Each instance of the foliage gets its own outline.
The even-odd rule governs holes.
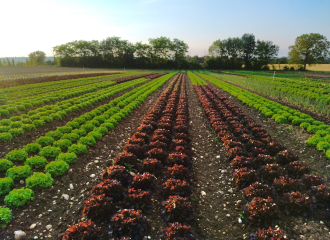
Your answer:
[[[12,208],[17,208],[29,203],[35,199],[34,193],[31,189],[25,188],[21,188],[19,189],[15,189],[11,191],[10,192],[5,198],[4,200],[5,204]]]
[[[41,156],[35,155],[35,156],[28,158],[27,159],[24,163],[24,165],[28,165],[29,166],[33,169],[34,168],[40,168],[44,167],[47,163],[47,159],[46,158]]]
[[[54,180],[53,179],[49,173],[43,174],[45,173],[37,172],[31,176],[26,179],[26,186],[29,188],[34,189],[32,190],[41,189],[47,188],[51,186],[52,186]]]
[[[76,162],[77,160],[77,155],[73,152],[68,152],[66,153],[61,153],[57,156],[56,160],[62,160],[69,164],[72,163]]]
[[[47,146],[43,148],[42,149],[39,154],[39,155],[44,157],[47,158],[54,158],[58,156],[61,152],[61,149],[56,147]]]
[[[12,163],[12,162],[6,159],[0,159],[0,171],[6,171],[15,164]]]
[[[50,174],[51,174],[52,177],[55,177],[63,175],[68,172],[69,166],[65,161],[61,160],[56,160],[58,161],[53,161],[46,165],[45,167],[45,171]]]
[[[191,227],[189,226],[183,225],[180,223],[176,223],[178,222],[169,224],[169,226],[164,229],[162,233],[161,240],[184,239],[187,240],[197,240],[197,239],[193,234],[191,231]]]
[[[176,221],[181,223],[185,223],[189,222],[193,220],[195,214],[194,213],[191,203],[185,198],[177,196],[170,196],[167,200],[162,202],[162,215],[163,219],[167,222],[172,222]]]
[[[12,218],[12,213],[10,209],[5,207],[0,206],[0,229],[2,229],[6,228],[7,225],[11,222]]]
[[[0,142],[10,142],[11,141],[13,137],[12,134],[8,133],[0,133]]]
[[[13,166],[13,167],[8,169],[6,173],[6,177],[9,177],[13,179],[14,181],[23,179],[27,177],[28,177],[33,174],[33,172],[30,166],[24,165],[26,166]]]
[[[80,143],[76,144],[72,144],[68,149],[69,154],[71,152],[75,153],[76,155],[80,155],[88,153],[87,152],[87,146],[83,144]]]
[[[75,225],[71,225],[69,229],[65,234],[62,239],[63,240],[73,240],[80,239],[89,240],[93,240],[98,239],[98,238],[101,234],[100,228],[97,228],[93,222],[89,219],[85,222],[79,222],[79,223]]]
[[[104,196],[106,195],[104,194],[100,195],[96,195],[92,197],[85,201],[84,202],[84,207],[82,212],[82,216],[95,221],[100,220],[104,218],[106,218],[110,215],[115,214],[116,210],[114,203],[112,202],[112,198]]]
[[[0,195],[2,195],[6,193],[10,192],[10,191],[14,185],[14,183],[13,179],[9,177],[4,177],[6,178],[0,178]]]

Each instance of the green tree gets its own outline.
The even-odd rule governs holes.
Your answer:
[[[9,66],[10,68],[11,64],[9,58],[5,58],[7,59],[7,66]]]
[[[12,59],[12,66],[15,66],[15,62],[13,58]]]
[[[330,43],[325,36],[315,33],[308,34],[304,34],[296,38],[295,44],[289,47],[290,52],[289,53],[290,58],[289,63],[296,63],[304,65],[304,70],[306,70],[306,65],[318,62],[324,60],[329,54]]]
[[[251,60],[252,60],[256,46],[255,36],[252,34],[247,34],[247,33],[242,36],[243,44],[243,59],[245,66],[246,69],[248,69],[252,68]]]
[[[260,68],[269,64],[272,58],[273,58],[278,55],[279,47],[280,46],[274,45],[272,41],[263,41],[257,40],[257,43],[256,48],[254,53],[255,59],[256,57],[255,65],[254,67],[259,69]]]
[[[38,51],[33,52],[28,55],[31,62],[33,62],[37,65],[43,65],[45,60],[46,54],[43,52],[38,50]]]
[[[0,58],[0,68],[2,66],[2,62]]]

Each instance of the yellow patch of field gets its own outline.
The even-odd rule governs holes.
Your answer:
[[[330,64],[313,64],[311,65],[307,65],[306,68],[307,70],[312,71],[330,71]],[[300,66],[303,66],[300,64],[270,64],[268,65],[271,71],[272,70],[274,66],[275,70],[284,70],[282,69],[286,66],[289,68],[294,67],[296,71]]]

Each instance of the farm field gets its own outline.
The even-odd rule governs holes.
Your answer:
[[[267,239],[266,236],[278,239],[330,239],[330,159],[329,82],[321,80],[304,78],[274,79],[263,76],[241,76],[203,71],[112,71],[109,75],[31,83],[1,89],[0,128],[0,239],[14,239],[15,231],[22,230],[28,239],[174,239],[178,238],[189,239]]]

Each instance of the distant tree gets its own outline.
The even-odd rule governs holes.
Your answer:
[[[252,34],[247,34],[247,33],[242,36],[243,44],[243,58],[244,64],[246,69],[251,69],[252,67],[251,61],[253,57],[256,46],[255,36]]]
[[[7,66],[9,66],[10,68],[11,64],[9,58],[6,58],[7,62]]]
[[[28,68],[29,65],[29,62],[27,58],[26,57],[25,64]]]
[[[15,66],[15,62],[13,58],[12,59],[12,66]]]
[[[0,68],[2,66],[2,62],[0,58]]]
[[[33,62],[37,65],[43,65],[45,60],[46,54],[43,52],[38,50],[38,51],[33,52],[28,55],[31,62],[32,59],[32,63]]]
[[[325,36],[315,33],[311,33],[309,34],[304,34],[296,38],[295,44],[289,47],[290,52],[289,53],[290,59],[289,63],[296,63],[304,65],[304,70],[306,70],[306,65],[309,64],[316,63],[325,59],[329,54],[330,43]]]
[[[24,62],[20,61],[19,61],[14,65],[18,67],[22,67],[26,66]]]
[[[274,45],[272,41],[263,41],[257,40],[257,43],[256,48],[254,54],[255,58],[255,62],[254,67],[258,69],[264,66],[266,66],[270,63],[271,59],[278,55],[279,47],[280,46]]]

